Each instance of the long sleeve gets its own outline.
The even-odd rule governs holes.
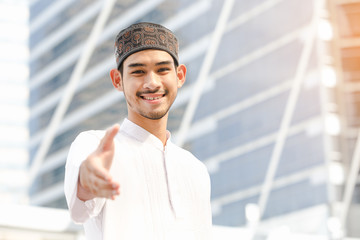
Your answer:
[[[89,131],[80,134],[71,145],[66,163],[65,170],[64,190],[71,217],[75,223],[83,223],[92,217],[97,216],[101,212],[106,200],[102,198],[96,198],[85,202],[80,200],[77,196],[77,191],[79,172],[79,168],[81,164],[86,158],[90,154],[95,150],[99,143],[101,136],[97,136],[99,132]]]
[[[208,173],[206,168],[204,169],[206,177],[204,177],[204,181],[205,181],[204,185],[204,189],[206,189],[205,199],[204,203],[205,211],[205,220],[204,220],[206,228],[205,226],[205,228],[204,239],[211,240],[212,238],[212,217],[211,202],[210,197],[211,199],[211,182],[210,177]]]

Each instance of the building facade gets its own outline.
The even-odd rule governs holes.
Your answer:
[[[135,22],[144,21],[161,23],[176,33],[180,42],[180,61],[188,66],[187,82],[180,91],[170,114],[168,127],[173,133],[175,139],[207,165],[212,180],[212,197],[213,223],[217,225],[242,226],[249,224],[248,206],[258,206],[259,219],[270,224],[284,220],[296,230],[319,234],[328,234],[326,223],[329,217],[337,215],[336,204],[341,205],[342,190],[345,185],[346,165],[354,149],[354,145],[345,155],[341,143],[341,113],[338,109],[337,86],[328,84],[329,76],[324,77],[323,70],[328,69],[331,74],[338,65],[335,57],[333,40],[319,37],[317,27],[321,20],[331,20],[330,1],[286,0],[223,1],[217,0],[127,0],[117,1],[101,34],[85,71],[78,83],[75,93],[64,117],[57,128],[53,141],[41,163],[30,189],[30,202],[34,205],[59,208],[66,208],[63,190],[64,167],[70,144],[81,131],[92,129],[104,129],[116,122],[121,122],[126,115],[126,104],[122,95],[113,89],[108,71],[116,65],[113,54],[114,38],[119,30]],[[105,1],[87,0],[32,0],[30,7],[30,161],[34,161],[56,109],[62,98],[67,84],[84,49],[85,44]],[[315,220],[316,228],[312,222],[298,223],[296,216]],[[189,128],[184,127],[184,117],[188,113],[191,117]],[[359,192],[355,190],[354,201],[359,202]],[[214,40],[217,36],[220,41],[217,46]],[[191,110],[190,104],[196,105],[195,110]],[[225,24],[221,25],[221,19],[225,19]],[[181,142],[179,136],[186,136]],[[224,10],[228,5],[230,12]]]
[[[29,51],[27,46],[29,33],[28,26],[29,11],[28,10],[27,1],[18,0],[20,1],[0,1],[0,25],[2,30],[0,34],[0,114],[0,154],[1,158],[0,163],[0,204],[13,203],[27,203],[27,190],[26,183],[28,158],[27,143],[29,137],[27,124],[29,113],[27,103],[29,93],[28,92],[27,84],[29,73],[27,63],[29,55]]]

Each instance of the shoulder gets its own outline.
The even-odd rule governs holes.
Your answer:
[[[79,133],[73,142],[85,141],[98,140],[99,140],[104,136],[105,132],[104,130],[88,130],[90,131],[86,131]]]
[[[70,157],[72,155],[78,156],[76,155],[80,154],[87,154],[95,150],[98,145],[101,139],[104,135],[106,131],[95,130],[91,130],[89,131],[85,131],[78,134],[77,136],[71,144],[69,152]]]
[[[80,166],[81,162],[90,154],[96,149],[101,139],[105,132],[106,131],[96,131],[93,130],[89,131],[81,132],[75,139],[72,143],[68,152],[66,166]]]

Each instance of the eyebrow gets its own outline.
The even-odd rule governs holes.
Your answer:
[[[137,67],[142,67],[146,66],[146,64],[140,63],[131,63],[133,64],[129,64],[128,67],[132,68]],[[156,62],[155,66],[165,65],[169,65],[173,63],[172,61],[162,61],[157,63]]]
[[[129,64],[128,67],[134,67],[145,66],[145,64],[137,63],[131,63],[133,64]]]
[[[159,62],[155,64],[155,66],[164,65],[169,65],[173,63],[172,61],[161,61],[163,62]]]

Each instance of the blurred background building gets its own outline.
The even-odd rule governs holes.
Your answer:
[[[28,44],[28,38],[29,34],[28,25],[29,12],[27,2],[23,0],[17,1],[0,1],[0,100],[0,165],[0,204],[11,203],[23,203],[28,201],[24,197],[26,194],[26,176],[28,160],[27,142],[28,140],[28,127],[27,127],[29,111],[27,106],[28,92],[27,84],[29,75],[29,69],[27,64],[29,55]]]
[[[360,230],[355,226],[360,216],[360,199],[358,169],[359,155],[355,150],[360,121],[359,101],[360,45],[360,0],[262,0],[240,1],[202,0],[128,0],[116,1],[83,74],[80,77],[74,94],[63,118],[53,116],[60,104],[69,98],[68,79],[75,79],[74,71],[85,50],[85,44],[106,1],[88,0],[31,0],[30,5],[30,29],[29,46],[30,88],[29,145],[31,170],[29,200],[31,205],[63,209],[67,208],[63,192],[64,167],[69,146],[79,132],[90,129],[103,129],[116,122],[121,122],[126,115],[126,106],[123,96],[113,89],[108,73],[115,65],[113,53],[114,38],[118,31],[134,22],[147,21],[160,23],[173,30],[180,40],[180,61],[188,66],[187,82],[181,90],[171,112],[168,128],[173,132],[175,141],[189,150],[206,164],[211,175],[213,220],[215,225],[253,229],[254,239],[289,239],[289,233],[308,234],[296,239],[338,239],[344,236],[360,238]]]

